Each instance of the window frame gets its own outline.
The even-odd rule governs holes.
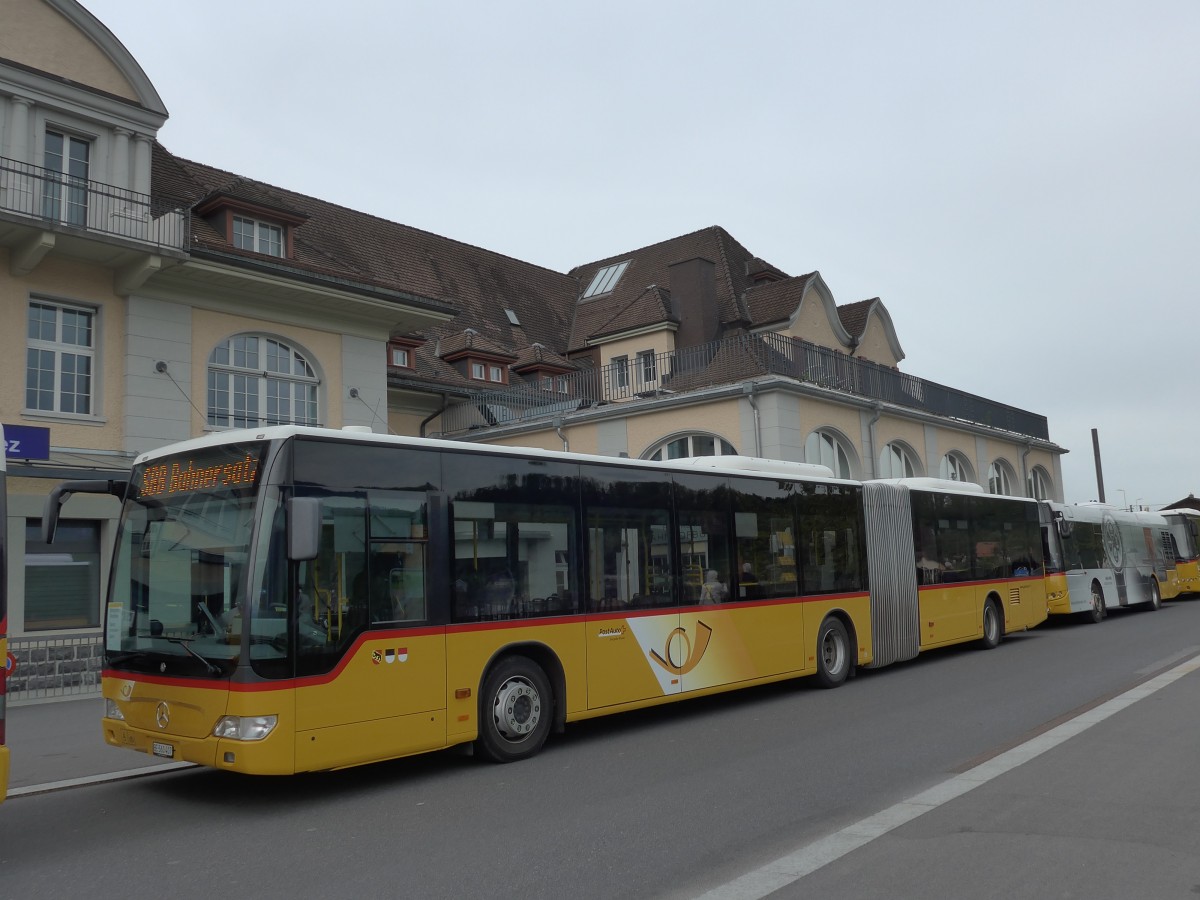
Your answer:
[[[49,174],[42,188],[42,215],[51,220],[82,228],[88,226],[90,191],[90,176],[95,140],[68,129],[47,123],[42,133],[42,157],[43,169]],[[71,171],[77,161],[72,155],[71,148],[76,144],[81,145],[87,150],[83,162],[84,172],[81,176]],[[59,158],[59,165],[51,167],[49,140],[52,136],[62,141],[61,152],[56,154]],[[82,191],[82,203],[78,198]],[[81,214],[72,212],[81,209]]]
[[[100,308],[83,304],[65,302],[34,295],[29,298],[26,308],[26,350],[24,411],[29,414],[63,416],[91,419],[97,418],[99,372],[97,348],[99,341]],[[41,354],[52,353],[51,407],[30,404],[31,353],[39,353],[39,373],[48,371],[41,367]],[[73,378],[86,380],[87,386],[84,392],[73,390],[70,396],[86,398],[88,408],[82,412],[77,409],[64,409],[64,382],[68,373],[64,373],[63,354],[86,360],[88,371],[82,375],[77,371],[69,373]],[[65,320],[64,311],[87,318],[88,344],[68,343],[64,341]],[[30,336],[34,323],[32,317],[34,306],[54,310],[54,335],[52,339]],[[46,389],[39,385],[33,389],[39,401]]]
[[[243,332],[230,336],[213,347],[206,362],[206,427],[212,429],[256,427],[266,424],[286,424],[319,425],[321,421],[321,380],[317,367],[307,352],[295,345],[271,334],[259,332]],[[269,368],[271,343],[285,351],[292,367],[301,362],[308,371],[302,374],[280,372]],[[255,348],[255,363],[240,365],[235,361],[238,353],[247,354],[247,349],[236,347],[236,342],[252,338],[267,345]],[[234,404],[235,396],[255,399],[254,409],[236,410]],[[269,414],[272,402],[288,404],[288,415],[284,417]],[[311,406],[311,415],[299,418],[295,414],[297,402]],[[288,385],[286,396],[272,396],[272,385]],[[221,350],[227,351],[229,362],[219,362],[216,357]],[[213,398],[222,394],[226,397],[225,406],[218,407]],[[296,395],[295,388],[305,388],[308,396],[301,398]],[[214,381],[223,377],[227,380],[224,389]],[[251,384],[256,385],[253,393],[248,389]]]
[[[230,244],[236,248],[275,258],[287,258],[287,229],[283,225],[254,217],[241,212],[232,212],[230,220]],[[245,246],[241,241],[244,236],[239,233],[239,223],[247,223],[251,225],[250,246]],[[263,230],[278,234],[278,252],[273,252],[269,249],[263,249],[264,244],[269,247],[275,246],[275,242],[263,239]]]

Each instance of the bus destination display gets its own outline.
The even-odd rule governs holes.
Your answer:
[[[256,480],[261,452],[258,448],[247,450],[241,449],[236,456],[228,452],[200,454],[168,461],[148,464],[143,470],[140,491],[141,497],[153,497],[171,494],[212,490],[228,490],[253,486]]]

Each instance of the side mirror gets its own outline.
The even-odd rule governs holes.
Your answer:
[[[321,502],[318,498],[294,497],[287,500],[288,555],[291,561],[302,561],[316,559],[319,551],[322,515],[321,510]]]
[[[1065,539],[1070,537],[1072,530],[1072,523],[1064,518],[1061,513],[1055,513],[1055,519],[1056,529],[1060,537]]]

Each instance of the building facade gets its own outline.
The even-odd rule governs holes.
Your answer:
[[[1060,448],[1050,440],[1046,418],[902,373],[904,353],[887,309],[879,298],[838,305],[818,271],[792,276],[755,256],[722,228],[712,227],[558,272],[175,156],[157,140],[168,111],[146,75],[113,34],[74,0],[8,0],[0,68],[0,313],[9,327],[0,332],[0,420],[20,444],[9,450],[10,633],[16,637],[98,636],[118,503],[110,498],[76,494],[64,508],[59,542],[46,547],[38,536],[42,506],[51,488],[62,480],[122,477],[138,452],[212,430],[294,422],[646,458],[735,453],[825,464],[850,478],[926,475],[981,482],[993,492],[1062,498]]]

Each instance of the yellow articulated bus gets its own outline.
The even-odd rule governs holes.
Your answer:
[[[1051,615],[1076,615],[1097,623],[1102,621],[1111,608],[1128,607],[1157,610],[1164,599],[1173,599],[1181,590],[1177,574],[1177,541],[1166,518],[1154,513],[1133,511],[1098,503],[1071,505],[1042,501],[1049,514],[1045,517],[1044,536],[1048,561],[1049,609]]]
[[[0,675],[0,803],[6,798],[9,781],[10,765],[9,749],[6,744],[6,714],[8,661],[7,632],[8,628],[7,611],[7,557],[6,553],[7,515],[6,454],[7,448],[2,425],[0,427],[0,661],[4,661],[5,669]]]
[[[1194,596],[1200,593],[1200,509],[1180,508],[1169,510],[1165,510],[1160,513],[1167,521],[1175,541],[1176,560],[1175,564],[1176,596]]]
[[[925,484],[839,481],[825,467],[734,457],[652,462],[291,426],[210,435],[139,456],[128,482],[69,482],[54,489],[42,520],[49,541],[62,503],[75,492],[109,492],[125,497],[105,617],[104,739],[112,745],[243,773],[280,774],[340,768],[468,743],[490,760],[512,761],[537,753],[550,733],[574,721],[803,675],[836,687],[858,666],[878,666],[913,657],[925,648],[976,639],[993,647],[1007,631],[1031,627],[1046,618],[1036,503]],[[938,574],[919,584],[917,538]]]

